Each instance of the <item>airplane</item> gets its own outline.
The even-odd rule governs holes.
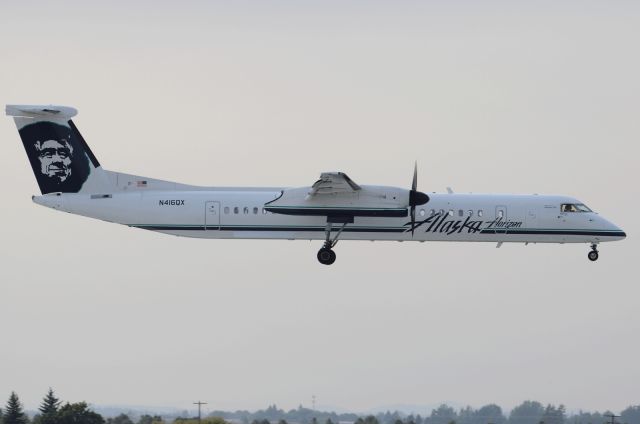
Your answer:
[[[299,239],[324,241],[316,257],[321,264],[332,265],[336,259],[334,248],[339,240],[445,241],[470,242],[517,243],[589,243],[588,260],[598,260],[598,243],[625,239],[626,235],[620,228],[591,210],[582,202],[569,196],[493,194],[463,194],[447,189],[447,193],[424,193],[417,190],[417,163],[414,167],[412,186],[408,188],[357,184],[343,172],[324,172],[312,186],[294,187],[202,187],[106,170],[100,164],[72,120],[78,111],[71,107],[48,105],[6,105],[6,114],[14,119],[41,192],[31,198],[37,204],[61,211],[134,227],[179,236],[218,239]]]

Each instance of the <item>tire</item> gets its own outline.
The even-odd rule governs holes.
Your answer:
[[[595,250],[593,250],[588,253],[588,259],[591,261],[595,261],[598,259],[599,255],[597,251]]]
[[[334,263],[336,259],[336,254],[333,250],[329,250],[330,254],[330,261],[329,259],[328,265],[330,265]]]
[[[326,265],[330,265],[334,263],[336,259],[336,255],[334,251],[331,249],[322,247],[319,251],[318,250],[317,257],[318,261],[322,264]]]

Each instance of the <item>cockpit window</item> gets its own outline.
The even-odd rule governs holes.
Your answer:
[[[593,212],[586,205],[582,204],[562,204],[561,207],[561,211],[564,212]]]

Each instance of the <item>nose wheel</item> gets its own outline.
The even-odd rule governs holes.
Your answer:
[[[599,253],[597,249],[597,245],[596,244],[592,244],[591,246],[591,250],[588,254],[588,259],[591,261],[595,261],[598,259],[599,255]]]

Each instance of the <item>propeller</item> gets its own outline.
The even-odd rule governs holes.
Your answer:
[[[426,204],[429,200],[429,196],[424,193],[417,191],[417,160],[414,165],[414,171],[412,185],[411,189],[409,193],[409,200],[411,223],[411,232],[413,238],[415,226],[415,218],[416,206]]]

